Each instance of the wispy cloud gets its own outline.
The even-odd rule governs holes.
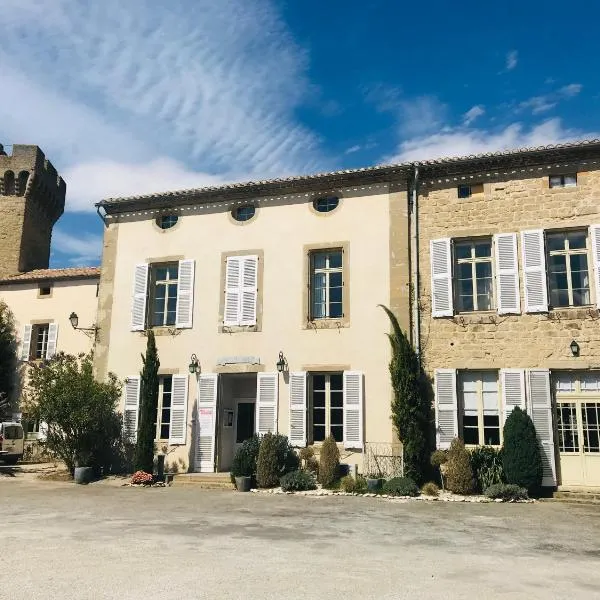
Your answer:
[[[463,116],[463,124],[467,126],[471,124],[474,121],[485,113],[485,108],[481,105],[476,105],[469,109]]]
[[[38,142],[62,171],[77,176],[89,171],[89,165],[102,166],[106,177],[93,176],[87,189],[74,178],[68,190],[71,210],[88,209],[91,200],[108,193],[129,193],[134,183],[140,190],[164,186],[182,187],[214,178],[262,177],[315,170],[328,163],[319,150],[317,137],[297,121],[294,111],[311,92],[306,75],[307,61],[303,50],[295,44],[271,0],[174,0],[168,4],[152,3],[152,11],[144,0],[94,2],[90,0],[4,0],[1,22],[0,83],[4,98],[0,111],[0,122],[7,125],[5,140]]]
[[[441,102],[435,96],[425,95],[408,100],[403,100],[400,104],[400,130],[403,135],[417,135],[435,130],[442,126],[447,114],[447,106]]]
[[[423,160],[449,156],[463,156],[524,147],[533,147],[595,137],[600,136],[598,132],[577,130],[564,127],[560,119],[550,119],[531,127],[527,127],[517,122],[497,130],[470,128],[456,128],[429,135],[408,139],[400,143],[397,154],[386,158],[385,162],[400,162],[412,160]]]
[[[102,247],[102,235],[89,234],[82,236],[73,235],[58,228],[53,233],[52,239],[53,245],[53,255],[58,254],[60,259],[64,257],[60,255],[66,255],[66,263],[80,265],[93,265],[98,264],[100,258]]]
[[[507,53],[505,61],[505,70],[508,71],[515,69],[518,63],[518,50],[512,50]]]
[[[344,153],[347,154],[352,154],[361,150],[362,148],[362,146],[357,144],[358,145],[354,145],[346,149]]]
[[[578,83],[572,83],[547,94],[532,97],[519,103],[517,109],[520,110],[530,110],[534,115],[546,112],[557,106],[561,101],[575,97],[581,92],[583,86]]]

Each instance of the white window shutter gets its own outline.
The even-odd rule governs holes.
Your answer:
[[[453,316],[453,310],[452,265],[451,262],[451,240],[447,238],[430,241],[431,274],[432,279],[431,282],[432,316],[436,317]]]
[[[291,372],[289,376],[289,416],[290,420],[289,429],[289,438],[292,446],[301,447],[305,447],[307,443],[307,372]]]
[[[247,256],[241,257],[242,273],[240,291],[241,303],[240,325],[256,325],[257,301],[258,271],[258,256]]]
[[[137,437],[137,433],[139,413],[140,383],[140,376],[128,377],[125,384],[125,402],[123,415],[124,423],[124,431],[127,438],[131,443],[135,443]]]
[[[171,414],[170,435],[169,442],[171,445],[186,444],[187,425],[188,375],[172,375],[172,382]]]
[[[236,256],[227,257],[226,264],[225,289],[224,314],[224,326],[231,326],[239,325],[240,321],[240,313],[241,303],[240,292],[242,269],[241,258]]]
[[[517,235],[514,233],[507,234],[498,234],[494,236],[495,259],[496,273],[496,290],[498,314],[520,314],[521,310],[520,301],[517,243]]]
[[[199,375],[198,384],[197,427],[195,457],[195,470],[201,472],[214,472],[215,468],[216,417],[217,413],[218,374],[210,373]]]
[[[277,433],[278,403],[278,392],[279,374],[275,372],[273,373],[257,373],[257,389],[255,425],[256,433],[260,435],[264,435],[268,432]]]
[[[30,350],[32,334],[32,325],[26,324],[23,329],[22,343],[20,357],[22,361],[28,361],[30,358]]]
[[[436,428],[436,443],[438,449],[448,449],[453,439],[458,436],[458,408],[456,382],[456,369],[437,369],[435,372],[435,406]]]
[[[46,352],[46,358],[49,359],[53,357],[56,353],[57,347],[58,323],[50,323],[48,330],[48,336]]]
[[[195,264],[193,259],[179,260],[178,277],[177,304],[176,307],[176,328],[191,328],[193,320],[193,307]]]
[[[531,230],[521,232],[522,260],[523,266],[525,293],[525,311],[530,313],[543,312],[548,312],[548,306],[546,276],[546,264],[545,257],[544,234],[543,230]]]
[[[148,264],[139,264],[134,267],[133,294],[131,318],[131,330],[136,331],[143,331],[145,328],[146,303],[148,272]]]
[[[364,384],[363,377],[363,373],[358,371],[343,371],[343,416],[344,448],[349,449],[362,449],[363,445],[363,405],[364,401],[363,394]]]
[[[532,369],[527,371],[527,411],[533,422],[540,447],[543,466],[543,478],[542,485],[546,487],[555,487],[557,482],[555,461],[553,421],[550,381],[550,371],[545,369]]]
[[[523,410],[526,408],[525,399],[525,371],[522,369],[502,369],[500,372],[502,392],[503,423],[505,423],[512,410],[517,406]]]
[[[593,264],[595,283],[596,306],[600,309],[600,225],[596,224],[590,227],[590,235],[592,251]]]

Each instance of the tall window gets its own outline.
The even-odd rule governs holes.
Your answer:
[[[338,443],[343,441],[343,373],[319,374],[310,374],[309,383],[309,402],[310,430],[312,434],[312,442],[323,442],[330,434]]]
[[[341,249],[330,250],[313,252],[310,257],[311,263],[311,281],[310,285],[311,301],[311,319],[339,318],[343,316],[343,254]]]
[[[178,263],[165,263],[159,264],[151,265],[150,278],[150,309],[149,313],[150,327],[175,325],[176,321],[176,313],[178,282]]]
[[[49,324],[38,324],[32,326],[32,335],[30,349],[30,358],[34,360],[37,359],[42,359],[46,357],[48,345]]]
[[[455,278],[457,302],[459,311],[470,311],[491,310],[493,306],[492,244],[490,239],[457,242],[454,247],[455,267]]]
[[[546,235],[546,240],[548,255],[548,270],[550,294],[550,305],[556,307],[589,305],[591,301],[590,294],[590,279],[588,265],[588,237],[586,231],[568,231],[570,232],[550,233]]]
[[[462,438],[467,445],[500,445],[501,441],[500,428],[500,412],[498,388],[498,374],[494,371],[465,371],[460,374],[459,385],[462,421]]]
[[[170,436],[171,418],[172,383],[172,375],[166,375],[159,378],[159,390],[157,410],[157,422],[155,425],[156,430],[155,439],[160,440],[168,440]]]

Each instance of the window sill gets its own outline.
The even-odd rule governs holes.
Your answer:
[[[151,330],[156,337],[169,335],[174,336],[179,334],[184,328],[178,328],[174,325],[172,326],[156,326],[150,327],[144,330],[139,332],[142,337],[147,337],[147,332]]]
[[[496,310],[490,310],[488,311],[479,311],[459,312],[454,315],[453,320],[458,324],[464,325],[475,324],[496,324],[498,317]]]
[[[548,313],[548,318],[557,320],[564,319],[570,320],[592,318],[598,318],[600,315],[598,308],[590,304],[591,305],[562,307],[549,307]]]
[[[257,324],[253,325],[224,325],[222,322],[219,326],[219,333],[234,333],[253,332],[257,332],[261,331]]]
[[[305,325],[304,329],[310,330],[331,329],[337,329],[348,328],[350,325],[348,317],[342,317],[340,318],[330,318],[316,319],[308,320]]]

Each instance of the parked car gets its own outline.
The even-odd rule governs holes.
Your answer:
[[[24,431],[21,423],[13,422],[2,422],[0,425],[0,459],[7,464],[14,464],[23,457],[24,449]]]

